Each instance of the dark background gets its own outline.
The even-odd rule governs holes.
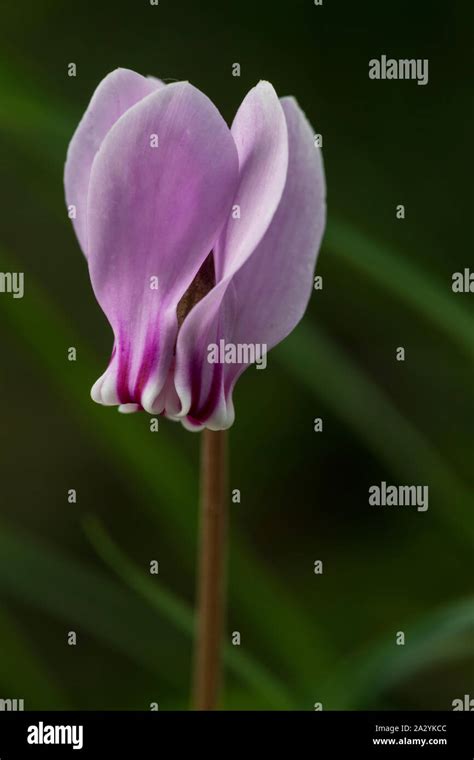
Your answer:
[[[313,297],[305,318],[290,338],[270,354],[267,372],[247,371],[235,392],[237,418],[231,433],[231,487],[241,489],[242,503],[232,505],[226,677],[222,706],[229,709],[345,708],[451,709],[452,700],[474,692],[474,643],[472,468],[473,294],[452,294],[451,275],[472,264],[472,86],[469,55],[470,3],[423,1],[399,2],[299,1],[219,2],[187,0],[76,2],[45,1],[2,4],[0,42],[1,219],[0,270],[25,272],[25,296],[21,301],[0,293],[1,339],[0,698],[25,698],[25,709],[148,709],[152,701],[162,709],[188,708],[192,647],[192,613],[195,579],[198,437],[163,419],[158,433],[150,434],[147,414],[124,417],[89,400],[90,387],[105,367],[111,351],[111,332],[91,292],[86,266],[65,211],[61,176],[68,142],[98,82],[119,65],[170,80],[188,79],[212,98],[229,123],[247,91],[261,79],[270,80],[280,95],[294,94],[317,132],[321,132],[328,189],[328,226],[317,269],[325,284]],[[430,485],[429,511],[368,506],[368,487],[379,482]],[[368,60],[382,56],[429,59],[429,83],[369,80]],[[241,632],[241,648],[230,646],[232,630]],[[313,433],[313,418],[323,417],[324,432]],[[77,347],[78,362],[67,362],[67,347]],[[405,204],[406,220],[396,220],[395,206]],[[159,576],[147,572],[151,559],[159,560]],[[395,361],[396,347],[405,347],[406,362]],[[70,488],[77,488],[78,504],[67,503]],[[324,562],[323,576],[312,572],[317,558]],[[67,646],[68,631],[77,632],[77,646]],[[77,78],[66,75],[69,62],[77,64]],[[405,632],[406,646],[395,645],[398,631]],[[241,78],[231,76],[234,62],[241,63]]]

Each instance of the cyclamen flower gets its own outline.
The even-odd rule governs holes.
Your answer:
[[[94,293],[114,332],[114,347],[108,368],[92,387],[91,396],[97,403],[119,406],[120,411],[144,410],[180,421],[189,429],[226,429],[234,422],[233,388],[248,363],[209,362],[209,346],[256,344],[273,347],[290,333],[302,317],[310,297],[314,267],[325,224],[325,185],[320,150],[315,147],[313,131],[294,98],[278,98],[272,86],[263,80],[245,96],[230,130],[211,100],[188,82],[166,84],[125,69],[116,69],[100,83],[69,145],[65,170],[66,199],[81,248],[87,259]]]

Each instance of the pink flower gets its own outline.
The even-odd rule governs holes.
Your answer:
[[[118,68],[101,81],[69,145],[65,170],[66,197],[81,248],[87,258],[94,293],[114,332],[114,347],[108,368],[92,387],[92,399],[104,405],[118,405],[121,412],[141,409],[181,421],[188,429],[225,429],[234,421],[233,391],[236,381],[249,364],[237,350],[234,363],[209,361],[210,346],[274,346],[290,333],[304,314],[312,289],[312,275],[325,224],[325,185],[320,150],[314,146],[314,133],[294,98],[279,99],[269,82],[261,82],[246,95],[230,130],[211,101],[188,82],[168,84]]]

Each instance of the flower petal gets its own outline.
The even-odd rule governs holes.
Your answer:
[[[119,68],[107,75],[99,84],[69,144],[64,174],[67,207],[75,206],[75,215],[72,219],[75,231],[84,254],[87,255],[86,215],[88,188],[92,163],[107,133],[120,116],[132,106],[155,90],[165,86],[160,80],[150,77],[144,77],[128,69]]]
[[[285,338],[296,326],[306,310],[312,291],[314,270],[325,226],[326,212],[326,190],[321,151],[314,143],[314,132],[294,98],[283,98],[282,103],[288,128],[289,144],[289,162],[287,179],[281,202],[261,243],[233,278],[236,310],[232,340],[236,344],[264,344],[270,349]],[[232,385],[247,365],[233,365],[228,367],[226,386]]]
[[[182,405],[181,415],[188,415],[188,424],[194,428],[204,424],[212,430],[230,426],[233,420],[233,408],[226,398],[224,385],[225,377],[224,367],[220,364],[208,364],[207,357],[209,344],[218,343],[220,337],[231,329],[233,319],[232,304],[232,291],[229,286],[235,273],[252,254],[264,235],[278,207],[285,186],[288,164],[288,138],[286,122],[282,107],[272,86],[266,82],[260,82],[245,98],[231,127],[239,156],[239,186],[232,207],[240,209],[240,217],[231,215],[214,250],[217,284],[188,314],[179,332],[176,355],[175,385]],[[222,308],[223,299],[226,299],[226,309]]]
[[[186,428],[199,431],[204,426],[212,430],[220,430],[231,426],[234,420],[233,405],[229,405],[225,392],[225,369],[222,363],[209,363],[209,346],[218,345],[223,335],[230,334],[232,330],[233,313],[232,282],[221,281],[197,304],[185,319],[178,336],[176,355],[175,384],[176,390],[181,402],[180,416],[187,419]]]
[[[177,358],[181,361],[191,346],[195,346],[194,363],[185,375],[183,368],[177,387],[188,411],[186,427],[194,430],[199,423],[214,430],[229,427],[235,418],[232,394],[235,382],[249,364],[206,365],[205,358],[197,371],[197,350],[205,357],[209,344],[224,340],[225,344],[273,347],[291,332],[304,314],[311,294],[314,268],[324,230],[326,213],[324,175],[321,152],[314,144],[314,132],[294,98],[283,98],[282,103],[288,130],[289,160],[286,184],[277,210],[261,242],[234,275],[229,283],[221,282],[199,303],[186,319],[179,337]]]
[[[218,281],[232,275],[255,249],[263,236],[278,206],[285,185],[288,162],[288,140],[286,123],[280,102],[274,89],[270,83],[262,81],[247,94],[238,111],[231,128],[239,156],[239,185],[233,206],[238,207],[239,217],[229,219],[216,247],[216,276]]]
[[[230,131],[215,107],[205,95],[187,82],[169,85],[149,95],[127,111],[109,131],[93,164],[90,181],[88,206],[89,266],[95,294],[114,331],[115,347],[109,367],[92,389],[95,401],[107,404],[139,404],[152,414],[162,411],[163,400],[171,393],[162,394],[172,362],[178,327],[176,311],[179,302],[212,248],[229,213],[237,185],[238,157]]]

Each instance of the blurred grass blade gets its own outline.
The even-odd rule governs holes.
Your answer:
[[[61,149],[72,133],[71,131],[75,116],[75,109],[69,107],[63,102],[52,103],[51,93],[39,93],[35,86],[36,97],[31,95],[31,75],[25,72],[23,76],[15,75],[11,66],[7,61],[0,59],[0,90],[2,94],[2,107],[0,111],[0,129],[13,136],[23,147],[28,148],[31,141],[31,129],[34,124],[35,135],[40,137],[36,149],[40,155],[47,159],[47,163],[52,159],[58,159],[58,145]]]
[[[471,519],[471,493],[440,455],[414,426],[396,408],[380,387],[342,351],[316,327],[305,323],[300,325],[290,339],[279,346],[277,355],[294,378],[324,401],[333,412],[361,439],[374,456],[383,462],[390,472],[413,483],[424,482],[429,484],[444,504],[444,509],[436,509],[436,515],[451,524],[462,542],[468,537],[474,542],[474,525]]]
[[[89,514],[81,521],[84,533],[97,555],[108,568],[112,569],[117,576],[131,589],[144,599],[155,609],[172,621],[174,625],[188,636],[193,637],[194,633],[193,613],[190,607],[165,588],[161,581],[156,583],[148,578],[143,571],[136,567],[112,540],[97,517]]]
[[[96,517],[90,516],[84,520],[83,525],[86,535],[100,557],[125,583],[147,601],[152,607],[168,617],[182,632],[194,639],[194,618],[192,609],[179,600],[162,586],[154,581],[132,563],[110,538]],[[225,661],[231,670],[242,680],[246,681],[271,707],[279,709],[290,709],[296,705],[284,686],[279,682],[249,655],[226,643],[225,650]]]
[[[0,666],[0,677],[1,699],[25,699],[25,710],[43,709],[48,710],[68,709],[68,699],[62,689],[57,685],[48,669],[34,651],[30,643],[24,635],[13,618],[3,609],[0,613],[0,639],[1,643]]]
[[[384,244],[372,240],[350,225],[339,219],[330,219],[323,244],[336,256],[342,259],[351,266],[359,270],[370,280],[407,303],[415,310],[431,321],[438,329],[446,334],[470,356],[474,356],[474,320],[470,312],[461,303],[458,296],[451,291],[451,281],[444,283],[438,283],[429,272],[423,271],[411,260],[397,252],[392,251]]]
[[[422,670],[445,660],[474,655],[474,597],[442,609],[423,619],[405,633],[405,646],[396,646],[394,636],[371,649],[366,653],[344,662],[335,676],[331,678],[323,689],[324,699],[328,709],[365,709],[383,693],[414,676]],[[451,704],[446,704],[443,709],[451,709]]]
[[[107,578],[101,573],[88,568],[78,561],[67,557],[48,543],[34,539],[2,524],[0,528],[0,590],[7,596],[27,603],[32,607],[65,622],[67,626],[75,625],[80,637],[84,632],[106,645],[111,650],[127,658],[171,683],[176,679],[177,663],[170,662],[170,657],[163,637],[160,619],[132,593]]]

